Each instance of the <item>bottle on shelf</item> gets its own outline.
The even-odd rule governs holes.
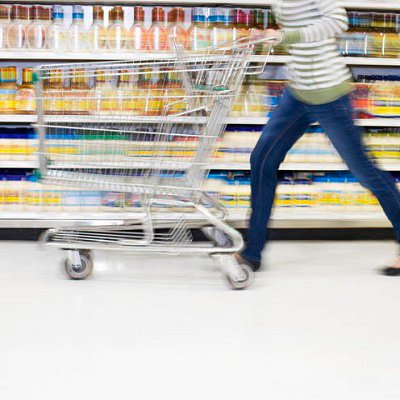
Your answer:
[[[232,40],[235,41],[239,39],[244,38],[249,36],[250,20],[250,14],[248,14],[241,9],[234,9],[232,13]]]
[[[400,34],[396,30],[396,14],[392,13],[385,13],[385,29],[383,34],[382,43],[382,48],[381,57],[388,57],[397,58],[400,53]]]
[[[10,6],[6,5],[1,5],[0,8],[0,49],[4,49],[7,48],[7,32],[11,22],[11,10]]]
[[[26,47],[26,39],[27,27],[29,23],[29,9],[27,6],[17,5],[13,5],[11,13],[12,22],[9,26],[7,32],[7,44],[9,48],[14,49],[21,49]]]
[[[148,38],[148,32],[144,24],[145,13],[143,7],[137,6],[134,9],[134,22],[132,26],[128,32],[128,48],[131,50],[140,51],[147,50]]]
[[[362,25],[363,21],[361,12],[351,11],[353,12],[349,12],[349,28],[345,33],[340,36],[339,43],[339,47],[343,55],[356,57],[357,56],[365,56],[365,46],[366,34],[363,30],[363,26]]]
[[[51,9],[42,7],[42,6],[35,5],[30,8],[30,18],[31,22],[27,28],[27,46],[28,48],[37,50],[44,49],[46,45],[46,32],[51,20]]]
[[[70,73],[70,84],[64,94],[64,107],[66,114],[81,115],[89,114],[89,104],[91,95],[87,81],[88,79],[86,70],[83,68],[74,68]]]
[[[118,95],[118,105],[117,109],[119,115],[134,115],[135,109],[134,95],[135,95],[132,83],[131,82],[131,75],[129,70],[122,70],[119,72]]]
[[[84,11],[82,5],[73,5],[73,20],[71,25],[68,30],[68,50],[73,51],[88,51],[88,33],[84,25]]]
[[[96,85],[94,91],[94,96],[92,92],[92,95],[95,100],[95,106],[90,107],[93,109],[95,114],[107,115],[114,114],[117,109],[118,111],[118,91],[115,82],[114,75],[112,70],[102,69],[98,69],[95,74],[96,76]]]
[[[36,109],[35,91],[34,89],[32,73],[32,68],[23,68],[22,71],[22,84],[18,88],[16,94],[16,113],[21,114],[34,114]]]
[[[171,50],[173,47],[172,38],[175,38],[176,42],[184,48],[182,49],[188,49],[188,33],[184,26],[185,18],[185,12],[183,8],[173,8],[168,14],[168,21],[170,24],[168,28],[168,36],[170,40],[169,46]]]
[[[127,32],[124,25],[124,9],[120,6],[115,6],[109,13],[109,26],[107,32],[107,44],[109,49],[115,51],[120,51],[126,49],[127,41]]]
[[[193,51],[201,51],[210,46],[211,44],[210,40],[211,40],[209,28],[208,30],[207,25],[207,21],[205,11],[205,9],[200,7],[196,7],[192,9],[192,23],[188,31],[189,48]]]
[[[368,55],[371,57],[380,57],[382,52],[382,48],[384,31],[384,20],[382,12],[375,12],[371,14],[371,26],[368,37]]]
[[[104,51],[107,47],[107,30],[104,23],[104,12],[102,6],[97,5],[93,7],[93,23],[89,29],[88,33],[89,51]]]
[[[43,100],[44,113],[48,115],[60,115],[64,113],[64,95],[65,91],[63,75],[63,69],[54,69],[49,71],[48,78],[44,80],[43,85],[44,89]]]
[[[14,66],[12,67],[6,67],[0,69],[0,114],[14,114],[16,109],[16,104],[15,106],[17,89],[16,80],[16,67]]]
[[[64,24],[64,13],[62,5],[53,5],[53,20],[52,24],[48,26],[46,35],[47,47],[48,49],[53,51],[60,52],[66,51],[67,47],[67,30]]]
[[[216,46],[217,44],[217,18],[218,20],[217,12],[217,8],[210,8],[207,17],[207,28],[209,32],[210,38],[210,45],[212,46]]]
[[[152,25],[150,28],[148,38],[148,46],[149,50],[156,51],[164,51],[168,50],[168,33],[165,27],[165,15],[163,7],[154,7],[152,11]]]

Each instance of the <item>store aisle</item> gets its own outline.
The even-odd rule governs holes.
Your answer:
[[[150,257],[134,257],[117,253],[98,253],[95,257],[95,275],[90,281],[74,282],[64,279],[58,267],[62,253],[56,250],[41,251],[36,244],[0,242],[0,398],[9,400],[118,399],[233,400],[240,399],[303,400],[346,399],[379,400],[398,399],[400,384],[397,373],[400,362],[400,279],[381,277],[374,270],[392,255],[395,248],[390,242],[273,242],[268,253],[268,267],[258,274],[256,283],[250,291],[234,292],[226,289],[211,261],[206,258]]]

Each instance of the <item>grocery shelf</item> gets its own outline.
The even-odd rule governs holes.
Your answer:
[[[95,2],[95,4],[104,5],[120,5],[131,6],[135,5],[153,6],[157,5],[172,6],[177,6],[177,5],[190,7],[198,5],[209,6],[218,6],[227,5],[225,6],[248,7],[255,6],[259,8],[262,7],[266,7],[270,5],[270,1],[255,0],[251,0],[244,2],[240,0],[166,0],[138,0],[133,3],[131,0],[100,0]],[[76,3],[76,0],[36,0],[34,4],[55,4],[53,3],[71,5]],[[80,0],[78,4],[87,5],[94,5],[93,0]],[[25,4],[23,3],[31,4],[33,0],[18,0],[18,4]],[[14,0],[0,0],[0,3],[14,3]]]
[[[36,122],[37,119],[36,115],[13,114],[12,115],[8,114],[7,114],[0,114],[0,123],[32,123]]]
[[[132,60],[138,61],[147,60],[160,60],[174,57],[173,53],[167,53],[157,52],[159,53],[144,52],[142,53],[125,51],[127,52],[57,52],[44,50],[42,51],[35,51],[27,49],[21,50],[0,50],[0,60],[45,60],[47,64],[50,60],[67,61],[99,61]]]
[[[270,227],[275,228],[387,228],[391,226],[389,222],[381,211],[357,212],[351,212],[342,210],[322,211],[304,208],[294,209],[276,209],[273,214]],[[78,225],[89,226],[107,224],[119,225],[125,220],[131,220],[142,217],[144,213],[138,212],[129,213],[125,212],[73,212],[61,211],[57,212],[45,211],[41,212],[15,211],[6,211],[1,211],[0,228],[51,228]],[[228,222],[237,228],[243,228],[247,225],[248,209],[228,210]],[[177,221],[182,216],[181,212],[161,212],[152,214],[155,225],[162,224],[168,225],[168,221]],[[203,219],[201,215],[189,212],[186,216],[190,226],[195,226]]]
[[[347,171],[348,169],[347,165],[343,163],[310,163],[306,162],[302,163],[301,162],[295,163],[287,162],[289,163],[282,163],[279,169],[282,171]],[[211,170],[241,170],[243,171],[250,170],[250,163],[223,163],[216,162],[210,165]],[[379,167],[387,171],[400,171],[400,163],[378,163]]]
[[[400,127],[400,118],[370,118],[368,119],[356,119],[355,122],[357,125],[365,127]],[[229,124],[257,125],[265,125],[269,118],[264,117],[228,117],[226,121]]]
[[[27,161],[23,160],[0,160],[0,168],[36,168],[40,167],[38,161],[30,160]]]
[[[160,117],[146,116],[140,116],[98,115],[56,115],[45,117],[45,122],[50,123],[90,123],[119,122],[123,123],[130,122],[134,123],[149,122],[160,122]],[[371,118],[369,119],[359,119],[355,120],[357,125],[367,127],[400,127],[400,118]],[[265,117],[239,117],[235,116],[226,118],[226,124],[263,125],[269,120]],[[0,123],[36,123],[38,118],[34,115],[0,115]],[[164,119],[173,118],[174,123],[201,124],[206,122],[205,117],[174,117],[173,115]]]
[[[0,50],[0,60],[17,60],[42,61],[46,63],[50,61],[76,62],[81,61],[130,61],[162,60],[174,58],[174,54],[165,52],[123,52],[56,52],[44,50],[42,51],[34,51],[27,49],[21,50]],[[361,57],[343,57],[348,65],[378,66],[393,67],[400,66],[400,58],[383,58]],[[290,56],[286,55],[275,55],[268,58],[268,63],[275,64],[283,64],[289,62]],[[264,62],[267,56],[263,55],[252,55],[249,59],[254,62]],[[195,56],[197,53],[191,53]]]
[[[249,0],[245,2],[242,0],[136,0],[134,5],[168,5],[177,6],[175,5],[188,6],[204,5],[209,6],[220,6],[224,5],[228,6],[245,7],[266,7],[271,5],[271,0]],[[343,0],[339,3],[348,9],[383,10],[393,11],[400,10],[400,5],[398,1],[370,1],[366,0],[362,2],[360,1],[347,1]],[[132,6],[133,4],[131,0],[98,0],[95,4],[112,5],[116,4],[121,5]],[[74,0],[57,0],[56,3],[69,5],[77,2]],[[55,0],[38,0],[34,2],[40,4],[53,4]],[[93,5],[93,0],[81,0],[79,4]],[[19,0],[18,3],[21,4],[26,3],[31,4],[33,0]],[[1,0],[0,2],[12,4],[15,1],[9,0]]]
[[[295,163],[289,162],[281,164],[280,169],[282,171],[347,171],[348,167],[343,163],[319,163],[299,162]],[[213,170],[239,170],[243,171],[250,170],[250,163],[222,163],[217,161],[206,166],[205,168]],[[36,160],[27,161],[21,160],[9,160],[1,161],[0,159],[0,168],[33,168],[31,169],[39,168],[39,162]],[[115,162],[114,165],[99,165],[93,168],[99,169],[104,168],[110,169],[129,168],[147,168],[145,163],[123,162],[119,163]],[[60,163],[55,162],[55,163],[50,164],[49,168],[66,168],[70,169],[79,168],[87,168],[87,166],[79,165],[79,163]],[[388,171],[400,171],[400,163],[377,163],[381,168]],[[182,163],[176,164],[171,163],[170,167],[165,167],[165,169],[172,169],[176,170],[180,168],[185,169],[189,167],[189,164]]]

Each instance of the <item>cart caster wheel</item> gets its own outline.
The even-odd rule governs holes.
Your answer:
[[[240,267],[244,276],[244,279],[237,280],[228,275],[225,275],[226,279],[231,287],[232,289],[237,290],[245,289],[249,287],[253,283],[255,278],[255,274],[254,272],[249,266],[245,265],[240,265]]]
[[[231,255],[220,255],[219,258],[220,266],[224,277],[231,288],[236,290],[248,288],[253,283],[255,278],[255,274],[251,267],[245,264],[239,264],[235,257]]]
[[[67,275],[70,279],[77,280],[81,280],[85,279],[90,276],[93,270],[93,262],[91,258],[90,251],[88,250],[84,250],[76,251],[78,250],[73,250],[71,255],[65,259],[64,266],[65,271]]]

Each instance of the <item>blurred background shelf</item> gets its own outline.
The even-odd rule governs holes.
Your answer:
[[[123,123],[128,122],[144,122],[159,121],[159,117],[140,117],[134,116],[130,117],[127,115],[125,119],[121,120],[121,117],[115,116],[115,121],[113,121],[113,115],[104,116],[100,115],[86,115],[82,116],[76,115],[69,115],[65,116],[61,115],[55,115],[45,117],[46,122],[52,123],[59,122],[66,122],[70,123],[75,122],[85,122],[89,123],[96,122],[112,122],[122,121]],[[356,120],[356,125],[367,127],[400,127],[400,118],[371,118],[369,119],[360,119]],[[37,122],[37,117],[34,115],[0,114],[0,123],[24,123],[28,124]],[[264,117],[238,117],[228,117],[226,121],[227,124],[246,125],[265,125],[269,118]],[[177,117],[171,116],[175,122],[192,124],[199,123],[204,123],[204,119],[201,117]]]
[[[209,6],[227,6],[250,7],[266,7],[271,5],[271,0],[251,0],[244,2],[241,0],[172,0],[138,0],[133,4],[131,0],[97,0],[95,4],[112,5],[124,5],[128,6],[137,5],[153,5],[192,6],[200,5]],[[343,6],[349,9],[370,10],[400,10],[400,5],[398,1],[366,1],[339,1]],[[74,0],[36,0],[35,4],[60,4],[71,5],[78,2]],[[93,5],[94,3],[92,0],[81,0],[78,4]],[[31,4],[32,0],[19,0],[18,4]],[[1,0],[0,3],[7,4],[12,4],[16,2],[10,0]]]
[[[315,228],[389,228],[390,224],[382,212],[345,212],[312,210],[304,208],[298,210],[288,209],[275,211],[272,218],[271,227],[283,229],[288,228]],[[35,212],[1,211],[0,228],[47,228],[80,225],[99,225],[112,221],[115,225],[126,219],[133,219],[144,215],[138,211],[130,213],[122,212],[69,212],[65,211],[55,212],[47,211]],[[246,228],[248,217],[248,210],[230,210],[228,221],[237,228]],[[183,213],[175,212],[153,214],[155,224],[161,225],[180,218]],[[190,226],[197,227],[202,217],[194,213],[187,216]]]

